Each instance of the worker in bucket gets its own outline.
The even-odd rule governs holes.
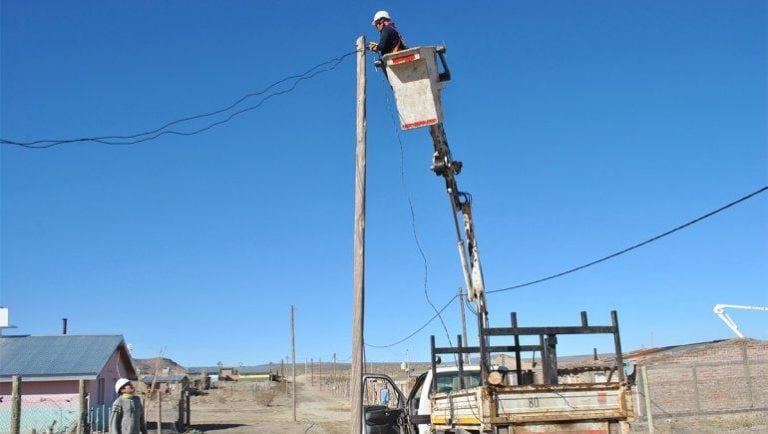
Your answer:
[[[129,379],[121,378],[115,383],[115,390],[118,396],[113,403],[110,417],[109,434],[147,434],[147,429],[142,406],[141,401],[138,397],[134,395],[135,390]]]
[[[402,37],[396,28],[388,12],[383,10],[375,13],[372,23],[380,33],[380,39],[378,43],[372,42],[369,43],[369,50],[380,53],[381,56],[391,53],[407,49]]]

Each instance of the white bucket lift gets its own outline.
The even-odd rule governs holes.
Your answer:
[[[446,81],[450,80],[450,73],[444,58],[445,46],[423,46],[388,54],[382,57],[382,62],[376,65],[386,67],[388,79],[393,89],[402,130],[408,130],[437,124],[443,121],[443,114],[440,96],[440,92]],[[439,73],[437,63],[438,55],[444,71]]]

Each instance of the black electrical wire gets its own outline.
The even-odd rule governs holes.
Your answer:
[[[369,347],[376,348],[386,348],[394,346],[406,341],[414,336],[421,331],[430,323],[436,318],[439,317],[442,312],[458,297],[455,294],[450,300],[425,323],[419,328],[407,336],[400,340],[396,342],[390,344],[384,345],[375,345],[367,343],[365,345]]]
[[[276,81],[259,91],[246,94],[227,107],[210,112],[183,118],[169,122],[158,128],[145,132],[128,135],[115,135],[95,137],[87,137],[71,139],[46,139],[27,142],[19,142],[0,138],[0,143],[36,149],[43,149],[62,144],[82,142],[93,142],[112,145],[130,145],[155,139],[166,134],[189,136],[201,133],[229,121],[234,117],[257,108],[272,97],[288,93],[294,90],[299,82],[312,78],[319,74],[333,70],[347,58],[357,52],[356,50],[320,63],[299,74],[286,77]],[[269,95],[261,99],[259,103],[255,105],[236,112],[225,119],[191,132],[167,131],[165,129],[176,124],[213,116],[226,112],[234,108],[247,99],[254,96],[263,95],[271,89],[290,80],[296,80],[289,89]],[[140,137],[144,138],[130,141],[113,141],[115,140],[135,139]],[[324,69],[318,69],[328,66]]]
[[[738,204],[748,200],[768,190],[768,186],[765,186],[747,195],[729,203],[715,210],[649,239],[602,258],[574,268],[543,278],[505,288],[488,291],[485,292],[488,294],[497,293],[530,286],[560,277],[589,267],[611,259],[658,240],[702,221]],[[430,323],[459,296],[455,295],[441,310],[418,329],[404,338],[396,342],[386,345],[367,345],[376,348],[385,348],[397,345],[411,338],[426,327]],[[474,312],[468,301],[467,306]]]
[[[432,301],[429,295],[428,290],[429,263],[426,255],[421,245],[417,230],[415,213],[412,201],[406,180],[405,171],[405,148],[400,134],[399,125],[394,115],[395,111],[399,115],[399,111],[396,110],[393,103],[389,97],[388,81],[385,77],[381,77],[382,88],[389,108],[392,121],[393,128],[400,147],[400,165],[401,185],[408,204],[411,218],[411,224],[412,232],[418,252],[422,258],[424,271],[423,290],[426,300],[436,313],[441,323],[449,343],[452,347],[452,341],[446,324],[437,308]]]
[[[756,191],[708,213],[656,236],[614,253],[590,262],[553,275],[516,285],[504,288],[487,291],[488,294],[497,293],[521,288],[541,283],[573,273],[598,264],[614,258],[646,245],[679,231],[706,219],[768,190],[768,186],[764,186]]]

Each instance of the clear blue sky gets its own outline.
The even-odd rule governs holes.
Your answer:
[[[446,43],[453,79],[444,92],[445,126],[454,157],[466,165],[458,184],[473,195],[476,226],[488,289],[503,288],[563,271],[625,248],[695,218],[768,184],[768,7],[764,1],[414,2],[169,1],[79,2],[4,0],[0,6],[0,137],[14,141],[130,134],[150,130],[176,119],[218,109],[273,82],[354,50],[356,37],[378,38],[369,20],[377,9],[388,8],[410,46]],[[289,305],[296,305],[297,359],[347,359],[351,353],[355,119],[355,64],[353,55],[333,70],[315,77],[216,128],[191,137],[169,135],[130,147],[77,142],[40,150],[1,145],[0,305],[9,307],[16,334],[57,334],[63,317],[69,318],[71,333],[122,333],[138,357],[154,357],[159,351],[185,365],[277,362],[290,354]],[[583,309],[595,324],[609,323],[609,310],[618,310],[625,350],[734,337],[711,311],[716,303],[768,305],[768,192],[662,240],[586,270],[523,289],[488,295],[491,325],[506,326],[510,311],[516,311],[521,325],[576,325]],[[393,343],[412,333],[434,314],[424,295],[424,263],[414,240],[409,198],[413,205],[416,233],[427,258],[427,290],[434,304],[441,308],[463,284],[444,183],[428,170],[433,147],[426,130],[399,133],[393,126],[391,94],[368,55],[368,164],[366,340],[375,346]],[[445,345],[443,326],[436,320],[408,341],[386,349],[367,348],[368,360],[427,360],[430,333]],[[768,340],[768,312],[730,311],[747,336]],[[561,340],[561,353],[585,353],[612,348],[606,339]],[[443,313],[452,338],[461,331],[457,303]],[[177,128],[186,131],[206,124],[199,122]]]

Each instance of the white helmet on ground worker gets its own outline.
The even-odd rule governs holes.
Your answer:
[[[120,393],[120,389],[127,384],[131,384],[131,381],[125,378],[119,378],[115,384],[115,392],[119,394]]]
[[[376,12],[373,18],[372,25],[375,25],[378,20],[383,19],[391,20],[391,18],[388,12],[384,10],[382,10]]]

